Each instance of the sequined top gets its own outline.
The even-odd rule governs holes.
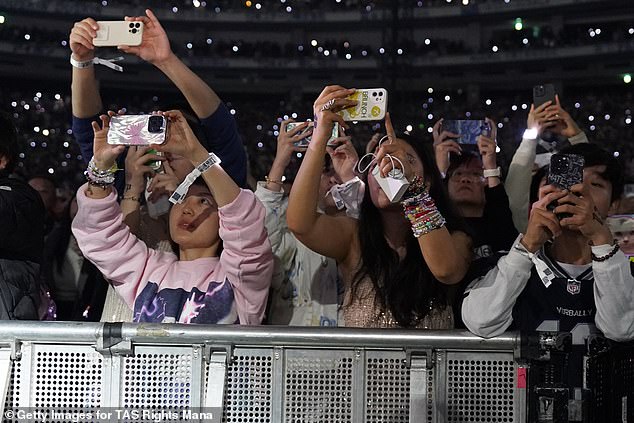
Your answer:
[[[359,285],[356,290],[354,299],[352,296],[352,290],[349,283],[346,289],[342,310],[343,312],[344,323],[346,327],[382,328],[398,328],[400,327],[389,310],[384,310],[380,308],[375,301],[376,293],[372,283],[367,277]],[[414,327],[422,329],[454,329],[454,321],[452,308],[448,306],[440,307],[436,306],[431,308],[428,314]]]

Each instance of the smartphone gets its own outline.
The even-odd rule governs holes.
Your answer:
[[[547,182],[562,189],[569,190],[572,186],[583,182],[583,170],[585,162],[583,156],[572,154],[553,154],[551,157],[550,165]]]
[[[298,126],[303,124],[308,123],[305,129],[302,130],[298,133],[301,134],[312,130],[314,126],[314,122],[310,121],[309,122],[291,122],[287,124],[286,131],[290,131]],[[335,139],[339,137],[339,124],[335,121],[331,135],[330,139],[328,140],[327,145],[332,146],[334,145],[333,142]],[[307,147],[311,140],[311,135],[310,135],[292,144],[297,147]]]
[[[351,95],[346,99],[358,101],[357,105],[343,110],[337,113],[346,121],[372,121],[383,120],[387,111],[387,100],[388,94],[386,89],[380,88],[375,88],[371,89],[360,89]]]
[[[572,154],[552,154],[547,181],[547,183],[555,186],[561,189],[569,190],[572,186],[583,182],[583,170],[585,163],[583,156]],[[553,210],[560,204],[554,200],[546,208],[551,211]],[[573,216],[568,213],[561,213],[556,215],[560,220],[564,218]]]
[[[113,21],[98,21],[99,28],[96,36],[93,40],[93,45],[98,47],[126,45],[129,46],[139,46],[142,42],[143,26],[143,22]]]
[[[536,108],[549,101],[551,101],[554,105],[556,102],[555,94],[556,96],[555,88],[553,84],[545,84],[541,85],[537,85],[533,87],[533,103],[535,108]]]
[[[158,115],[120,115],[111,117],[107,143],[113,145],[143,145],[162,144],[166,141],[167,135],[167,120],[164,116]]]
[[[477,138],[481,135],[489,136],[491,132],[491,128],[487,122],[483,120],[443,120],[442,125],[442,129],[459,135],[459,137],[456,141],[460,144],[477,146]]]

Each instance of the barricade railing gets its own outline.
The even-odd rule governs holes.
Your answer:
[[[521,359],[522,342],[518,333],[507,333],[494,339],[484,339],[462,331],[382,330],[365,329],[163,324],[124,324],[57,322],[11,322],[0,322],[0,388],[4,397],[4,421],[23,421],[42,413],[50,413],[40,420],[70,421],[73,413],[92,411],[83,421],[152,421],[149,414],[121,414],[123,410],[141,412],[159,410],[190,411],[188,415],[162,414],[161,420],[191,420],[234,423],[289,422],[410,422],[425,423],[448,422],[526,422],[527,371]],[[67,414],[50,415],[54,411]]]

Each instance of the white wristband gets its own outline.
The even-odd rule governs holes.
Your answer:
[[[71,65],[77,68],[82,69],[93,66],[94,64],[101,65],[108,67],[116,71],[123,72],[123,67],[114,63],[115,62],[123,59],[123,57],[118,57],[111,59],[103,59],[96,57],[90,60],[81,62],[74,59],[71,53],[70,60]]]
[[[170,197],[169,200],[172,204],[180,204],[185,198],[189,188],[199,176],[213,166],[213,165],[221,163],[221,159],[212,152],[208,154],[208,158],[191,171],[185,178],[185,179],[178,187]]]
[[[501,169],[502,168],[498,167],[495,169],[487,169],[483,170],[483,175],[485,178],[494,177],[500,177],[501,175]]]

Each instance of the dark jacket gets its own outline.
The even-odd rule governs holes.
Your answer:
[[[0,320],[38,320],[40,268],[44,239],[44,229],[45,209],[39,194],[27,184],[19,180],[10,178],[3,174],[0,178]]]

